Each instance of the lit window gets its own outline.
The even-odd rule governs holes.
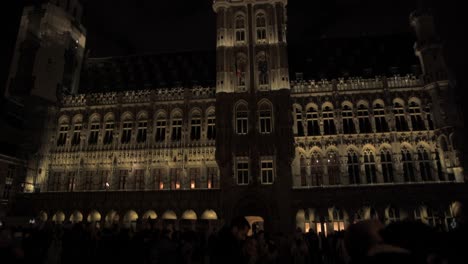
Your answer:
[[[105,126],[105,133],[103,143],[106,145],[112,144],[113,140],[114,124],[113,122],[107,122]]]
[[[272,132],[271,116],[272,112],[271,107],[269,104],[265,103],[260,106],[259,111],[260,132],[260,133],[264,134],[268,134]]]
[[[137,138],[137,142],[140,143],[146,142],[147,134],[147,121],[139,121],[138,123]]]
[[[170,171],[170,175],[171,189],[180,189],[180,185],[181,169],[179,168],[171,168]]]
[[[238,160],[236,165],[237,183],[239,185],[248,185],[249,183],[249,164],[247,160]]]
[[[208,167],[207,170],[208,181],[207,182],[207,188],[209,189],[214,188],[218,188],[218,169],[215,167]]]
[[[157,168],[159,169],[153,169],[152,171],[153,183],[154,189],[158,189],[163,190],[164,188],[163,173],[163,169],[161,168]]]
[[[99,132],[100,126],[98,123],[95,123],[91,124],[89,140],[88,143],[91,145],[96,145],[98,141]]]
[[[335,208],[332,211],[332,217],[331,221],[333,226],[333,230],[336,231],[341,231],[345,229],[345,224],[343,211]]]
[[[121,140],[121,143],[125,144],[130,143],[131,139],[133,123],[131,122],[124,122],[123,124],[123,128]]]
[[[199,181],[200,177],[200,169],[198,168],[191,168],[190,171],[190,189],[195,189],[197,186],[197,181]]]
[[[70,172],[69,171],[68,176],[67,191],[69,192],[73,192],[75,190],[75,186],[76,182],[75,183],[76,177],[76,172]]]
[[[236,133],[242,135],[243,135],[247,134],[248,130],[248,110],[246,105],[244,104],[239,104],[236,109]]]
[[[264,184],[273,184],[274,178],[273,160],[262,160],[261,163],[261,183]]]
[[[110,186],[109,177],[110,172],[109,171],[101,170],[102,171],[98,171],[98,176],[100,180],[99,185],[101,190],[105,190],[109,189]]]

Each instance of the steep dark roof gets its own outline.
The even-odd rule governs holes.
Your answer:
[[[190,87],[195,85],[208,86],[214,86],[216,77],[215,50],[207,51],[186,52],[163,54],[148,54],[120,57],[98,58],[88,59],[83,67],[82,76],[80,83],[80,92],[94,92],[132,90],[164,88],[177,86]]]
[[[353,76],[369,77],[399,74],[419,74],[419,63],[413,49],[414,37],[409,35],[403,35],[351,38],[328,38],[318,39],[311,45],[288,46],[290,79],[296,79],[296,73],[303,73],[303,79],[329,79]],[[179,86],[186,87],[191,87],[195,85],[208,86],[214,86],[216,77],[216,54],[215,50],[204,51],[186,52],[162,54],[148,54],[120,57],[96,58],[88,59],[84,64],[80,86],[80,92],[98,92],[166,88]]]

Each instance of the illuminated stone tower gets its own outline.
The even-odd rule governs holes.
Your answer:
[[[78,89],[79,79],[84,52],[86,37],[85,28],[81,25],[82,7],[78,0],[49,0],[40,5],[26,7],[23,11],[21,22],[6,88],[5,95],[8,99],[22,104],[25,97],[30,96],[35,96],[50,102],[55,102],[58,94],[66,94],[75,93]]]
[[[214,1],[213,7],[217,15],[217,63],[216,110],[217,130],[216,157],[221,173],[222,200],[227,219],[234,215],[242,215],[259,216],[264,218],[266,226],[276,230],[289,228],[293,220],[283,216],[290,216],[288,209],[290,205],[291,177],[290,163],[293,156],[293,139],[290,113],[291,109],[286,34],[286,0],[237,0],[228,1]]]

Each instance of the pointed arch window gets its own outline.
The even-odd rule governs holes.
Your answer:
[[[426,209],[426,213],[427,217],[426,218],[427,224],[428,224],[434,227],[437,226],[437,225],[439,222],[438,212],[434,210],[430,207],[427,207]]]
[[[323,178],[323,164],[322,157],[319,152],[314,151],[316,152],[312,153],[311,160],[311,177],[312,185],[315,186],[321,186],[323,183],[322,176]]]
[[[352,134],[356,133],[356,131],[354,121],[353,112],[352,108],[348,105],[344,105],[343,109],[342,109],[343,129],[343,133],[346,134]]]
[[[383,132],[388,132],[389,130],[388,124],[386,119],[385,116],[385,112],[384,108],[380,103],[379,105],[378,103],[374,105],[373,110],[375,125],[376,132],[380,133]]]
[[[259,113],[260,133],[262,134],[270,134],[272,131],[272,111],[271,104],[265,102],[260,105],[259,109]]]
[[[341,231],[345,229],[345,221],[343,211],[336,208],[333,208],[332,213],[332,217],[331,221],[333,226],[333,230],[336,231]]]
[[[236,120],[236,133],[240,135],[244,135],[248,133],[248,109],[246,105],[247,104],[241,103],[236,108],[235,114]]]
[[[77,123],[75,123],[73,127],[74,127],[73,134],[72,138],[71,143],[72,146],[76,146],[80,144],[81,140],[81,136],[82,126],[81,122]]]
[[[320,135],[319,116],[316,108],[312,107],[309,107],[307,111],[307,116],[306,114],[307,120],[307,132],[308,136],[316,136]]]
[[[106,145],[112,144],[114,135],[115,123],[113,119],[111,118],[110,118],[105,121],[105,130],[103,142],[105,146]]]
[[[191,140],[195,141],[200,140],[201,136],[201,116],[199,112],[195,112],[193,114],[192,112],[191,123],[190,132],[191,130],[190,136]]]
[[[216,124],[215,113],[212,111],[208,113],[207,120],[207,139],[210,140],[214,140],[216,137]]]
[[[133,123],[131,120],[127,120],[123,122],[122,129],[122,133],[121,142],[122,144],[126,144],[130,143],[132,135]]]
[[[66,143],[67,138],[69,129],[69,125],[65,123],[64,123],[60,125],[58,137],[57,142],[57,146],[64,146]]]
[[[434,123],[432,117],[432,115],[430,107],[426,107],[424,110],[426,117],[428,128],[430,130],[434,130]]]
[[[91,122],[90,129],[90,133],[88,141],[89,146],[90,145],[95,145],[98,143],[98,139],[100,127],[99,121],[98,120],[94,120]]]
[[[380,156],[381,163],[382,169],[383,179],[385,183],[389,183],[394,182],[394,175],[392,158],[391,153],[389,150],[385,149],[381,151]]]
[[[300,161],[300,168],[301,186],[307,186],[307,163],[305,158],[303,157],[305,156],[301,156]]]
[[[323,124],[324,134],[327,135],[335,135],[336,133],[336,127],[334,121],[334,112],[332,108],[328,106],[327,106],[323,108],[322,112]]]
[[[235,21],[235,39],[237,43],[241,43],[245,42],[246,37],[245,30],[246,25],[245,21],[245,17],[242,15],[237,15]]]
[[[370,150],[368,149],[364,151],[364,166],[366,177],[367,183],[370,184],[377,183],[376,169],[375,162],[375,158],[373,152]]]
[[[400,212],[398,208],[391,206],[389,206],[386,211],[387,217],[386,215],[386,220],[387,224],[400,221]]]
[[[265,54],[262,52],[258,57],[257,59],[258,81],[260,87],[259,88],[260,90],[264,90],[268,88],[269,80],[269,72],[267,59]]]
[[[297,136],[304,136],[304,129],[302,115],[302,111],[300,109],[296,108],[295,112],[296,120],[296,126]]]
[[[137,136],[137,141],[138,143],[142,143],[146,142],[147,136],[147,124],[148,124],[147,120],[146,120],[143,119],[138,121]]]
[[[397,102],[395,102],[394,105],[393,114],[394,112],[395,121],[396,131],[408,131],[408,124],[405,115],[405,111],[403,105]]]
[[[425,148],[419,148],[418,151],[418,156],[419,168],[422,181],[433,181],[431,165],[431,160],[429,155]]]
[[[369,112],[368,108],[366,105],[362,104],[360,104],[357,110],[357,114],[359,123],[359,127],[360,133],[372,133],[372,129],[370,121]]]
[[[164,114],[161,114],[157,116],[156,122],[155,141],[158,142],[164,142],[166,137],[166,128],[167,124],[166,117]]]
[[[403,149],[401,152],[402,156],[403,170],[404,181],[407,182],[413,182],[415,181],[414,166],[412,156],[409,150],[407,149]]]
[[[360,167],[359,158],[355,151],[352,150],[348,152],[348,160],[347,158],[348,171],[349,183],[352,184],[359,184],[361,183],[360,178]]]
[[[256,17],[256,28],[257,42],[262,43],[266,42],[267,37],[266,36],[266,31],[267,33],[266,26],[266,19],[265,14],[261,13],[258,13]]]
[[[413,131],[419,131],[427,129],[425,127],[425,125],[423,119],[422,120],[421,108],[419,104],[413,101],[409,105],[409,112],[411,120],[412,127]]]
[[[182,118],[181,114],[177,112],[178,113],[173,114],[172,119],[172,123],[171,140],[174,141],[180,141],[182,137]]]
[[[339,162],[339,158],[338,154],[334,151],[330,151],[327,155],[327,172],[329,180],[329,184],[331,185],[335,185],[340,184],[340,173]]]
[[[436,150],[435,155],[436,164],[437,168],[438,179],[441,181],[445,181],[445,176],[442,165],[440,158],[439,152],[440,151]]]
[[[246,72],[247,60],[245,54],[238,54],[236,58],[235,67],[237,82],[238,90],[242,92],[242,91],[246,91]]]

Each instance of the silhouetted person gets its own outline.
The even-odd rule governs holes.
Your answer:
[[[228,263],[237,264],[242,263],[242,247],[244,242],[251,227],[247,220],[243,217],[235,217],[232,221],[230,226],[224,226],[219,232],[216,245],[215,246],[214,254],[212,258],[212,263]]]

